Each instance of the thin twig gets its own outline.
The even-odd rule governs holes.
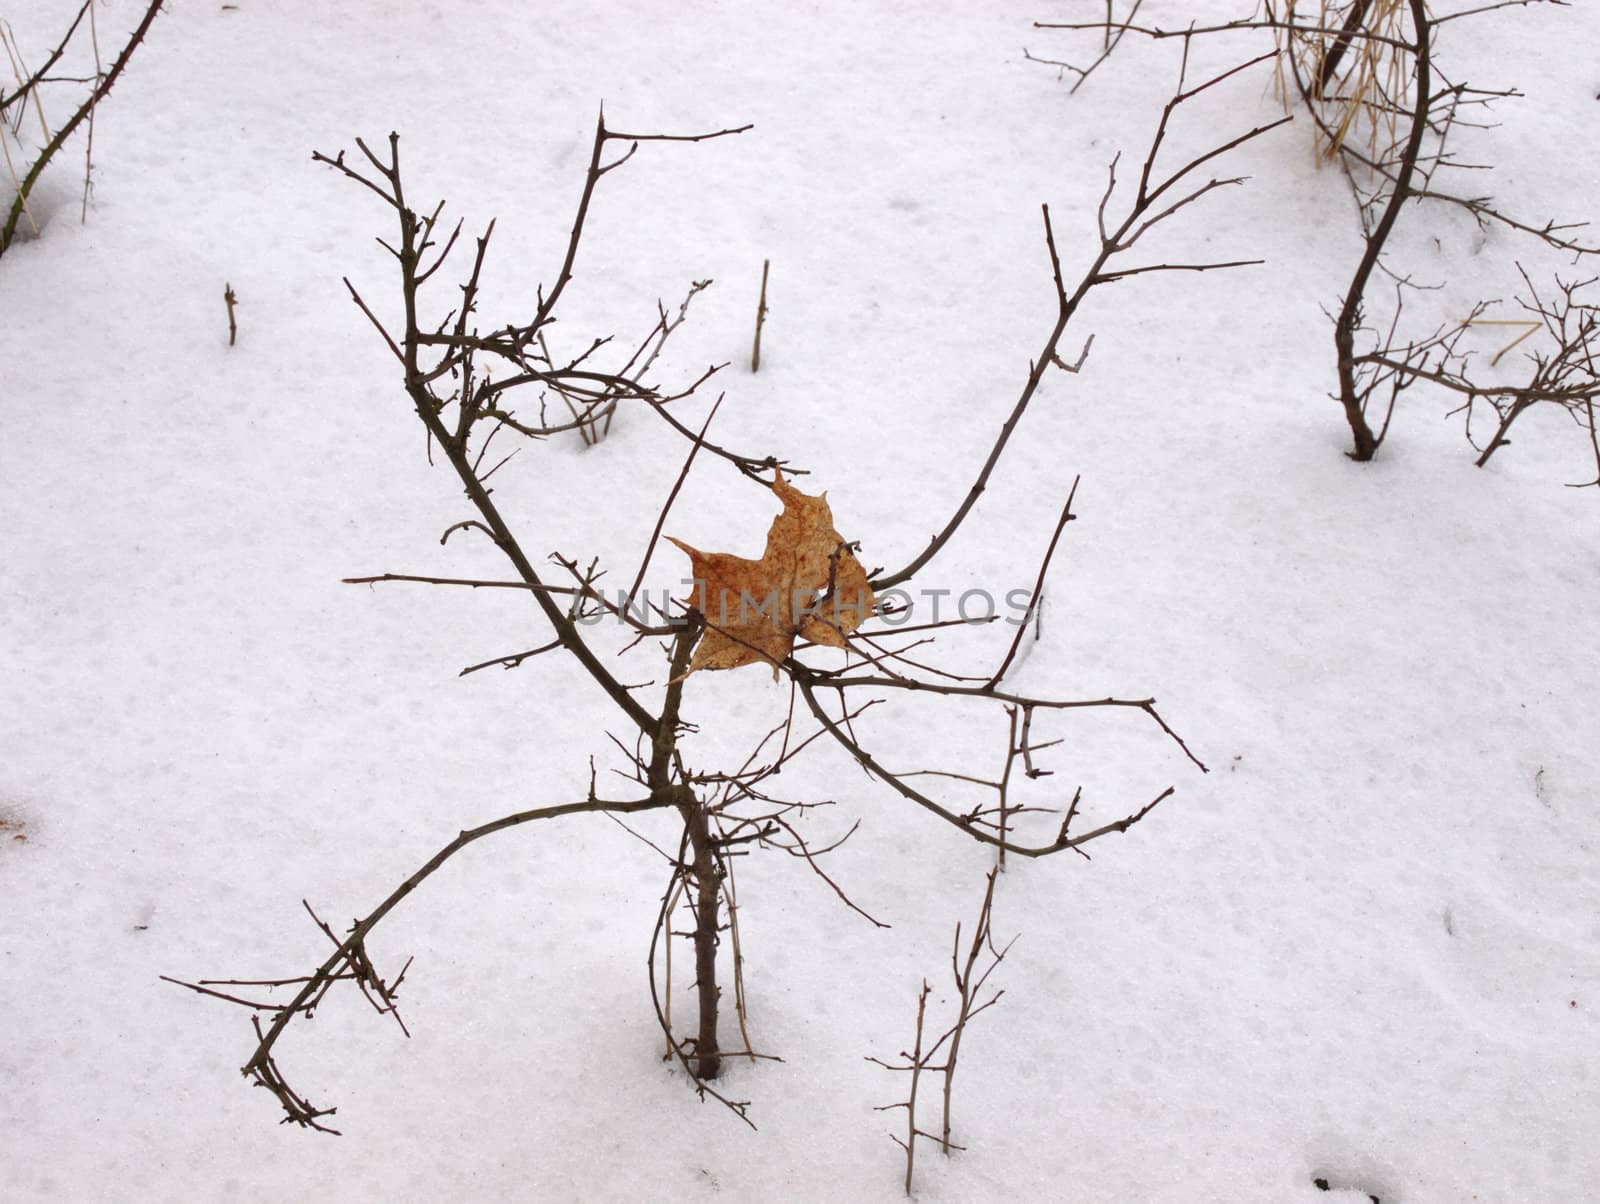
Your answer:
[[[768,311],[767,298],[767,288],[770,260],[764,260],[762,278],[755,324],[751,361],[751,370],[753,374],[759,371],[760,362],[761,338],[765,317]]]

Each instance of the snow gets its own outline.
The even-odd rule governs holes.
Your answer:
[[[753,1132],[663,1064],[643,964],[666,867],[607,819],[584,815],[495,835],[459,855],[374,934],[381,966],[417,957],[400,995],[411,1038],[338,993],[278,1048],[286,1073],[313,1101],[338,1103],[338,1138],[277,1125],[277,1104],[237,1075],[253,1044],[246,1013],[158,979],[304,974],[325,952],[300,900],[337,927],[364,913],[459,830],[517,809],[583,798],[591,754],[611,766],[608,703],[576,668],[553,658],[460,679],[461,666],[543,642],[538,618],[515,596],[339,580],[382,571],[501,576],[489,549],[437,534],[466,513],[444,467],[429,470],[392,361],[339,280],[394,313],[377,200],[309,158],[398,132],[413,196],[444,196],[472,230],[498,218],[485,313],[524,313],[563,248],[599,103],[616,129],[691,132],[754,122],[751,132],[694,146],[649,146],[602,183],[559,333],[640,332],[695,279],[714,277],[661,361],[669,380],[724,360],[721,438],[805,466],[868,563],[903,564],[965,491],[1055,314],[1038,205],[1048,202],[1069,277],[1087,262],[1109,156],[1136,164],[1176,74],[1171,49],[1127,44],[1075,96],[1021,52],[1066,53],[1031,24],[1099,5],[565,3],[553,17],[501,0],[406,6],[171,3],[96,120],[94,201],[80,226],[72,157],[49,177],[44,234],[0,259],[0,529],[0,886],[0,1196],[8,1200],[336,1199],[894,1199],[900,1194],[898,1079],[865,1061],[907,1048],[922,977],[947,1015],[952,928],[973,921],[990,855],[820,747],[788,788],[839,803],[818,834],[863,824],[828,870],[888,931],[864,923],[798,863],[767,853],[738,865],[754,1041],[784,1061],[731,1065],[726,1090],[752,1103]],[[1080,697],[1153,695],[1211,774],[1127,715],[1056,722],[1050,790],[1079,783],[1107,820],[1176,785],[1144,823],[1074,856],[1013,864],[996,891],[995,933],[1021,937],[993,980],[1006,996],[967,1033],[955,1097],[958,1156],[919,1150],[918,1199],[1583,1201],[1596,1177],[1600,753],[1592,736],[1600,646],[1589,620],[1600,551],[1580,432],[1535,414],[1481,471],[1439,397],[1412,394],[1375,463],[1346,460],[1326,317],[1356,245],[1345,192],[1292,127],[1241,149],[1227,170],[1254,177],[1172,220],[1151,254],[1267,259],[1256,269],[1132,280],[1094,292],[1066,342],[1096,341],[1081,375],[1050,377],[980,507],[925,584],[1026,588],[1072,477],[1083,479],[1018,688]],[[1600,9],[1499,12],[1449,46],[1473,81],[1524,89],[1477,138],[1508,208],[1582,219],[1600,181],[1589,60]],[[631,571],[684,450],[667,429],[632,411],[594,451],[561,439],[528,448],[496,479],[529,544]],[[666,530],[697,546],[753,553],[775,505],[726,467],[701,465]],[[1404,234],[1403,254],[1472,295],[1504,295],[1523,242],[1443,217]],[[923,748],[987,773],[1005,734],[967,709],[896,704],[875,721],[875,746],[912,765]],[[685,700],[708,762],[780,719],[788,695],[754,671],[694,680]],[[1264,72],[1237,83],[1173,135],[1189,151],[1275,116]],[[35,57],[53,38],[63,5],[14,0],[3,13]],[[773,262],[761,373],[745,363],[763,258]],[[950,639],[956,662],[992,666],[1010,631]],[[102,45],[138,19],[132,0],[100,8]],[[239,291],[240,343],[227,347],[223,282]],[[681,565],[661,549],[651,583],[673,588]]]

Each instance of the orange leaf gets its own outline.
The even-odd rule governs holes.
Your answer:
[[[772,488],[784,505],[770,526],[763,558],[753,561],[729,554],[702,552],[669,536],[690,557],[696,588],[690,604],[703,615],[707,627],[691,662],[690,669],[727,669],[755,663],[771,664],[776,679],[779,663],[791,653],[796,638],[844,648],[846,639],[871,612],[876,602],[865,573],[834,525],[825,495],[811,497],[790,485],[777,472]]]

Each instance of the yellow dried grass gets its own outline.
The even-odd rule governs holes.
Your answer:
[[[1348,37],[1340,36],[1354,9],[1354,0],[1267,0],[1266,11],[1275,28],[1278,46],[1277,91],[1287,108],[1303,97],[1318,109],[1317,146],[1322,158],[1332,160],[1346,144],[1364,145],[1367,157],[1377,162],[1399,141],[1399,121],[1408,111],[1412,69],[1401,43],[1408,43],[1406,23],[1409,7],[1405,0],[1368,0],[1362,7],[1358,30]],[[1331,55],[1338,55],[1338,69],[1324,86],[1319,83]],[[1292,84],[1287,75],[1291,69],[1298,82]]]

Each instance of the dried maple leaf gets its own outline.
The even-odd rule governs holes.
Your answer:
[[[777,472],[772,488],[784,505],[770,526],[762,559],[750,560],[729,554],[702,552],[669,536],[691,559],[695,588],[691,604],[705,617],[706,629],[691,662],[690,669],[728,669],[754,663],[772,664],[775,679],[779,663],[791,653],[796,637],[844,648],[846,639],[871,612],[876,602],[865,573],[834,525],[826,495],[810,496],[791,486]]]

